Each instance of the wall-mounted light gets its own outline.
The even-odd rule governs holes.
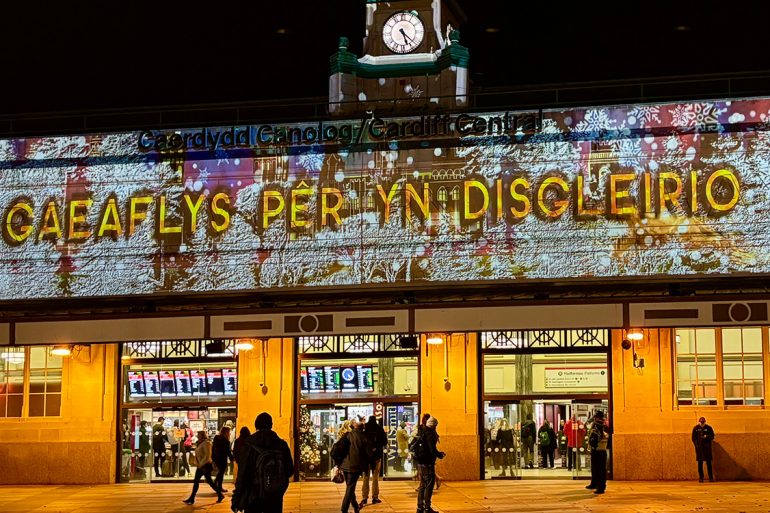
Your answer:
[[[644,341],[645,337],[643,330],[635,328],[626,330],[626,335],[621,344],[622,349],[627,350],[632,350],[633,356],[632,366],[637,369],[643,369],[645,366],[645,360],[637,354],[637,350],[643,349],[645,345]]]
[[[250,339],[238,339],[235,344],[235,349],[239,351],[251,351],[254,347],[253,341]]]
[[[444,337],[440,334],[429,334],[426,339],[427,344],[432,345],[440,345],[444,343]]]
[[[51,350],[51,354],[57,356],[70,356],[72,353],[72,346],[68,345],[55,345]]]
[[[626,337],[628,340],[635,341],[640,341],[644,338],[644,334],[642,330],[633,328],[627,331],[627,333]]]

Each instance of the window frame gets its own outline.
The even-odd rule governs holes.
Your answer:
[[[748,410],[767,409],[767,402],[770,397],[770,368],[770,354],[768,350],[770,338],[770,327],[766,326],[749,325],[745,326],[684,326],[671,328],[671,345],[672,363],[671,367],[673,388],[672,392],[674,409],[729,410]],[[723,344],[723,329],[750,329],[758,327],[761,331],[761,360],[763,368],[762,404],[725,404],[725,392]],[[714,329],[716,377],[716,404],[695,404],[696,398],[692,397],[692,404],[681,404],[679,396],[679,366],[677,345],[676,340],[677,330],[697,330],[700,329]]]
[[[45,421],[58,419],[62,419],[64,406],[65,388],[68,364],[68,358],[62,358],[61,375],[61,390],[57,393],[60,397],[58,415],[39,415],[32,416],[29,414],[30,400],[30,395],[44,395],[44,413],[47,402],[47,391],[42,394],[30,394],[31,364],[31,352],[33,348],[39,348],[43,347],[47,350],[46,359],[46,367],[43,369],[35,368],[34,371],[45,370],[45,384],[47,388],[47,380],[49,371],[57,368],[53,367],[48,367],[48,360],[50,357],[50,352],[53,346],[4,346],[8,348],[23,349],[24,358],[23,379],[22,408],[20,416],[4,416],[0,417],[0,422],[17,422],[21,420],[30,421],[40,420]]]

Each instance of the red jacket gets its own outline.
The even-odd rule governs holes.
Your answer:
[[[584,423],[579,420],[573,423],[572,419],[568,419],[564,426],[564,432],[567,438],[568,447],[573,448],[577,447],[579,443],[581,446],[586,434],[586,428]]]

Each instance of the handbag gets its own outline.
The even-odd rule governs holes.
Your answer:
[[[341,468],[337,466],[335,466],[332,471],[332,474],[331,481],[335,483],[340,484],[345,482],[344,474]]]
[[[199,467],[197,457],[193,451],[189,456],[188,460],[188,464],[192,466]]]

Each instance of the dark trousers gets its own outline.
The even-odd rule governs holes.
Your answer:
[[[704,478],[703,466],[704,460],[698,460],[698,469],[699,479],[702,481]],[[707,464],[707,469],[709,480],[713,480],[712,463],[711,459],[704,462]]]
[[[435,465],[427,465],[419,464],[420,476],[420,482],[417,493],[418,493],[417,509],[420,510],[431,508],[431,501],[436,482]]]
[[[206,482],[210,485],[210,487],[217,493],[218,497],[221,493],[217,487],[212,479],[211,474],[213,468],[211,464],[206,464],[202,466],[197,467],[194,480],[193,488],[189,500],[194,500],[199,488],[201,477],[205,477]]]
[[[552,468],[554,467],[554,448],[550,446],[548,447],[540,447],[542,458],[542,468],[545,468],[549,466]],[[550,460],[550,465],[548,464]]]
[[[596,490],[603,491],[606,489],[607,473],[607,451],[592,450],[591,455],[591,481],[590,486],[593,486]]]
[[[227,470],[228,460],[226,459],[223,461],[216,461],[214,462],[217,467],[218,471],[217,475],[214,479],[215,484],[218,490],[222,490],[223,479],[224,479]]]
[[[282,513],[283,507],[283,495],[279,498],[273,499],[272,501],[266,502],[259,505],[256,505],[246,508],[245,513]]]
[[[572,470],[573,466],[580,471],[580,456],[578,452],[577,453],[577,448],[571,447],[567,447],[567,464],[568,470]]]
[[[342,513],[348,513],[351,503],[354,504],[354,510],[358,510],[358,505],[355,494],[357,481],[361,475],[361,472],[353,472],[343,471],[346,485],[346,489],[341,508]]]
[[[160,468],[165,460],[166,456],[166,452],[165,445],[161,446],[153,446],[153,464],[156,478],[161,476],[161,472]]]

